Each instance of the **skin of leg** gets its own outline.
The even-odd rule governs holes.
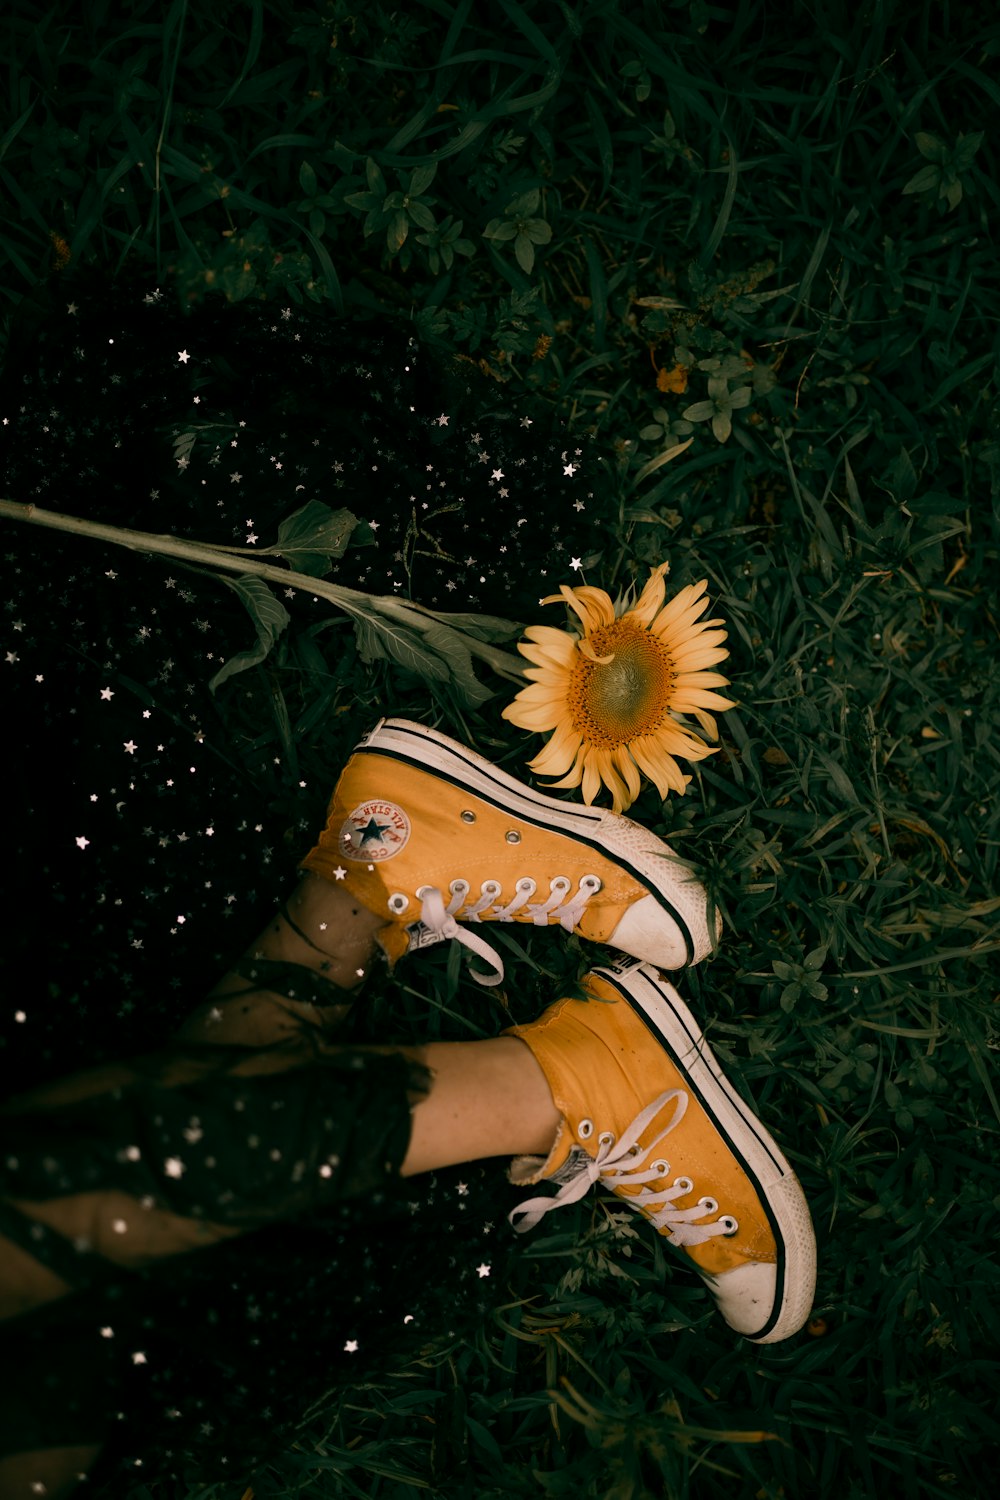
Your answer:
[[[0,1458],[0,1495],[5,1500],[33,1500],[40,1494],[44,1494],[47,1500],[63,1500],[77,1489],[78,1475],[86,1475],[88,1468],[96,1459],[103,1444],[70,1446],[34,1451],[26,1451]],[[39,1482],[45,1486],[44,1491],[37,1488]]]
[[[295,924],[293,928],[279,911],[247,949],[242,958],[274,960],[299,964],[320,974],[347,992],[360,986],[369,969],[376,946],[375,935],[384,922],[332,883],[307,871],[286,906]],[[277,1042],[292,1029],[291,1012],[330,1024],[344,1018],[348,1005],[321,1006],[277,996],[267,991],[246,993],[250,980],[231,969],[218,981],[205,1000],[174,1035],[176,1040],[263,1045]]]
[[[430,1092],[412,1108],[411,1138],[400,1173],[404,1177],[497,1155],[548,1155],[555,1140],[561,1119],[542,1070],[527,1045],[518,1038],[504,1037],[467,1043],[433,1043],[414,1053],[434,1074]]]

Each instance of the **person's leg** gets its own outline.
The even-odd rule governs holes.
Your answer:
[[[350,1006],[349,994],[358,988],[370,972],[376,949],[375,934],[384,923],[340,886],[306,871],[292,895],[251,943],[236,966],[225,973],[175,1035],[176,1040],[242,1045],[270,1045],[296,1030],[299,1017],[318,1022],[329,1028],[344,1018]],[[267,976],[278,963],[301,969],[301,983],[290,973],[280,994],[268,988]],[[332,987],[329,998],[322,993],[326,986]]]
[[[431,1092],[412,1109],[410,1144],[399,1172],[405,1177],[498,1155],[548,1155],[555,1140],[561,1118],[543,1072],[527,1046],[515,1037],[500,1038],[464,1043],[434,1043],[419,1049],[417,1057],[432,1072]]]
[[[472,1043],[434,1044],[418,1049],[369,1048],[325,1049],[328,1053],[390,1054],[398,1051],[431,1070],[430,1092],[412,1107],[410,1140],[399,1173],[404,1177],[487,1156],[524,1153],[548,1154],[559,1121],[543,1074],[527,1046],[517,1039],[500,1038]],[[133,1196],[112,1189],[44,1200],[0,1198],[36,1226],[48,1226],[63,1238],[87,1244],[90,1252],[128,1270],[247,1232],[237,1227],[190,1218],[146,1206]],[[58,1445],[0,1456],[0,1496],[12,1500],[39,1495],[67,1497],[100,1454],[102,1442]],[[73,1287],[9,1240],[10,1256],[5,1255],[0,1280],[0,1319],[10,1319],[72,1291]],[[295,1066],[288,1056],[269,1050],[235,1064],[228,1076],[245,1077]],[[94,1094],[93,1081],[83,1076],[65,1090],[66,1097],[86,1099]],[[45,1359],[59,1360],[57,1336]]]
[[[371,962],[379,920],[335,885],[307,872],[283,908],[250,945],[238,967],[225,973],[172,1039],[179,1045],[207,1043],[262,1047],[290,1041],[302,1021],[319,1024],[326,1034],[348,1011],[352,993],[363,981]],[[36,1201],[0,1195],[0,1204],[23,1215],[30,1228],[26,1246],[0,1233],[0,1325],[71,1293],[74,1285],[37,1257],[34,1233],[48,1224],[67,1245],[73,1240],[125,1267],[204,1246],[241,1232],[233,1227],[189,1219],[140,1204],[125,1193],[105,1191]],[[91,1442],[65,1442],[0,1455],[0,1496],[5,1500],[35,1500],[38,1495],[60,1500],[74,1493],[100,1455],[104,1442],[97,1422]],[[56,1081],[9,1100],[1,1113],[56,1108],[135,1083],[136,1059],[96,1068]],[[282,993],[262,987],[252,970],[287,964]],[[192,1063],[179,1061],[166,1069],[162,1081],[179,1083],[192,1076]],[[291,1059],[272,1060],[272,1065],[289,1067]],[[59,1359],[57,1339],[49,1357]],[[139,1062],[155,1062],[155,1054]]]
[[[102,1444],[62,1446],[18,1453],[0,1457],[0,1495],[5,1500],[37,1500],[40,1495],[47,1500],[63,1500],[77,1490],[80,1482],[86,1479],[102,1448]]]

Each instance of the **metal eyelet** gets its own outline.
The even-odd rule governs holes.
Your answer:
[[[395,914],[401,914],[406,911],[409,905],[409,898],[405,893],[395,892],[389,896],[387,903],[389,910]]]
[[[699,1199],[698,1206],[704,1209],[706,1213],[718,1213],[719,1205],[716,1199],[706,1196]]]
[[[684,1194],[690,1193],[694,1186],[693,1181],[688,1177],[682,1176],[675,1179],[673,1185],[680,1190]]]
[[[570,890],[571,882],[566,876],[556,876],[550,882],[550,893],[554,894],[558,892],[564,894]]]
[[[470,810],[463,810],[460,815],[461,821],[467,824],[474,824],[476,821],[476,815],[474,811]]]
[[[580,1121],[578,1128],[578,1135],[581,1140],[589,1140],[592,1136],[594,1132],[594,1122],[588,1118]]]
[[[670,1168],[669,1162],[663,1159],[658,1159],[652,1163],[652,1169],[660,1175],[665,1175],[669,1172]]]
[[[519,844],[521,841],[521,834],[515,830],[508,830],[505,835],[505,839],[508,844]]]
[[[464,897],[468,894],[469,888],[469,882],[460,878],[450,881],[449,890],[452,896],[460,894]]]
[[[487,880],[482,883],[480,889],[481,895],[485,897],[494,898],[500,895],[502,890],[502,886],[500,882],[495,880]]]
[[[719,1222],[724,1228],[724,1233],[725,1237],[731,1237],[739,1231],[739,1224],[737,1220],[731,1216],[725,1216]]]
[[[593,874],[590,874],[583,877],[580,882],[580,889],[595,893],[602,888],[603,883],[599,877]]]
[[[533,895],[537,887],[536,882],[530,877],[523,877],[516,882],[515,888],[517,892],[525,892],[529,895]]]
[[[598,1143],[602,1146],[614,1146],[616,1138],[611,1131],[605,1131],[600,1134]]]

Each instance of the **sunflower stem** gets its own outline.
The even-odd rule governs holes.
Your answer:
[[[425,632],[430,628],[447,631],[472,655],[481,659],[499,675],[523,684],[524,670],[520,659],[449,624],[446,617],[391,596],[374,596],[261,561],[258,555],[220,544],[202,543],[168,535],[148,533],[45,510],[31,503],[0,499],[0,516],[124,546],[134,551],[173,557],[191,564],[201,563],[217,569],[254,576],[320,597],[355,618],[369,618],[373,612],[402,619],[416,632]]]

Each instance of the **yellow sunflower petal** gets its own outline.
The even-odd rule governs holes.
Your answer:
[[[592,804],[601,787],[602,781],[602,765],[608,756],[609,752],[585,745],[583,751],[583,768],[582,791],[583,799],[588,805]]]
[[[680,612],[671,619],[663,623],[663,616],[667,611],[662,611],[660,616],[649,629],[668,647],[673,648],[688,640],[695,639],[704,627],[703,623],[699,623],[698,617],[708,606],[708,599],[697,600],[688,610]]]
[[[558,594],[545,597],[542,602],[546,603],[563,601],[578,615],[587,632],[611,623],[614,619],[614,611],[611,599],[605,591],[594,587],[584,585],[574,589],[566,585],[562,585]]]
[[[665,562],[650,571],[650,576],[635,606],[621,617],[643,628],[648,628],[663,605],[666,590],[664,575],[669,567],[669,563]]]
[[[677,618],[693,607],[700,613],[707,605],[708,601],[699,602],[707,587],[707,580],[703,579],[696,584],[689,585],[679,591],[665,606],[654,621],[651,627],[658,633],[670,627]]]
[[[687,649],[719,649],[728,638],[728,632],[724,630],[707,630],[700,622],[687,631],[679,631],[672,635],[665,635],[658,637],[666,647],[679,656]]]
[[[641,789],[641,778],[637,767],[627,747],[621,747],[614,754],[614,763],[626,785],[627,791],[627,796],[620,811],[626,810],[637,798]]]
[[[629,787],[619,772],[618,751],[604,749],[596,752],[594,764],[601,780],[611,793],[614,813],[620,814],[633,799],[629,794]]]
[[[636,737],[638,741],[645,742],[656,740],[666,752],[692,759],[699,758],[702,748],[702,744],[689,727],[672,718],[667,718],[656,730],[648,734]]]
[[[547,732],[557,727],[563,716],[561,705],[549,706],[520,702],[520,694],[502,712],[501,716],[518,727],[535,732]]]
[[[713,739],[719,739],[718,725],[716,719],[710,714],[699,708],[693,708],[691,712],[708,738]]]
[[[526,642],[518,641],[518,650],[528,659],[538,665],[553,665],[565,667],[570,665],[574,657],[576,649],[576,640],[566,632],[551,627],[538,625],[528,627],[525,632]]]
[[[640,768],[654,783],[661,798],[665,800],[671,790],[682,796],[691,778],[683,775],[673,757],[664,751],[659,744],[657,736],[648,736],[631,743],[630,752]]]
[[[548,786],[553,789],[567,789],[574,788],[580,785],[583,774],[583,770],[586,747],[581,743],[572,766],[565,776],[558,780],[549,782]]]
[[[681,689],[689,687],[710,688],[729,685],[731,680],[719,673],[701,670],[696,670],[689,672],[678,672],[675,681],[675,687]]]
[[[551,705],[561,711],[564,698],[564,694],[560,689],[541,682],[532,682],[517,693],[515,701],[527,706],[542,706]]]
[[[718,694],[710,691],[695,687],[677,690],[672,696],[671,703],[672,707],[681,712],[685,712],[692,708],[712,708],[722,711],[734,707],[734,703]]]
[[[562,720],[548,742],[539,753],[527,763],[536,774],[546,776],[560,776],[566,773],[574,762],[582,744],[582,736],[569,724]]]
[[[697,654],[693,652],[689,655],[681,655],[674,663],[674,669],[676,673],[675,681],[681,677],[691,678],[699,676],[709,668],[720,665],[726,658],[728,653],[718,650]]]
[[[546,687],[549,691],[565,697],[570,676],[567,671],[550,667],[546,668],[527,669],[524,674],[533,683]],[[697,676],[701,674],[692,674]]]

